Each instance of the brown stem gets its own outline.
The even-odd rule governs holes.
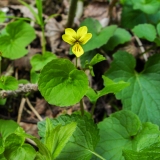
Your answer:
[[[25,102],[26,102],[26,99],[24,98],[22,98],[21,101],[18,113],[17,123],[19,124],[21,121],[22,114]]]
[[[81,98],[80,103],[81,114],[83,117],[84,113],[84,109],[83,100]]]
[[[78,0],[70,0],[70,5],[68,17],[67,23],[66,27],[69,28],[70,27],[71,28],[73,24],[74,19],[76,11],[77,5]]]

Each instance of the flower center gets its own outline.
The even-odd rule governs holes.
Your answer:
[[[76,42],[75,45],[76,45],[75,50],[76,52],[80,52],[81,50],[79,42]]]

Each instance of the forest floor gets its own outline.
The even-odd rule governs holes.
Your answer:
[[[54,118],[64,113],[71,114],[75,111],[79,110],[80,106],[77,104],[73,106],[61,108],[61,107],[51,105],[47,103],[41,95],[39,91],[29,93],[29,95],[19,95],[15,97],[9,97],[5,105],[1,105],[0,118],[5,119],[11,119],[17,121],[17,117],[20,116],[20,125],[24,128],[26,132],[33,135],[38,136],[37,131],[37,122],[47,117]],[[69,54],[69,45],[64,42],[61,37],[64,33],[65,25],[67,21],[67,14],[69,9],[69,5],[68,0],[57,1],[49,0],[45,0],[43,5],[44,15],[43,13],[44,19],[53,14],[56,14],[56,16],[48,21],[45,28],[45,34],[47,41],[47,50],[52,52],[57,55],[57,57],[70,59],[71,61],[75,61],[75,56]],[[112,7],[112,13],[110,13],[109,3],[105,1],[96,0],[94,1],[86,1],[80,17],[76,17],[74,21],[74,28],[78,28],[81,21],[88,17],[96,18],[104,27],[110,24],[110,23],[119,24],[121,9],[119,5]],[[39,26],[31,23],[31,25],[35,28],[36,32],[36,38],[29,47],[29,53],[22,58],[12,61],[8,60],[4,60],[4,65],[12,69],[12,75],[19,79],[26,79],[30,82],[30,73],[31,67],[30,60],[32,56],[38,53],[41,53],[41,36],[42,34]],[[98,99],[98,101],[94,113],[94,118],[95,122],[99,122],[105,117],[118,110],[121,110],[122,106],[120,101],[117,100],[113,94],[109,94]],[[18,0],[2,0],[0,3],[0,10],[6,10],[7,15],[11,16],[20,17],[25,17],[29,18],[34,19],[32,14],[27,7],[24,6],[19,3]],[[92,87],[98,90],[103,89],[103,83],[102,76],[106,70],[107,70],[112,59],[112,56],[108,56],[108,59],[99,63],[94,66],[95,77],[91,78],[92,83]],[[126,45],[122,45],[121,48],[130,51],[133,55],[137,54],[139,48],[136,47],[133,40]],[[87,97],[84,98],[85,109],[90,112],[92,107],[92,105],[89,101]],[[24,0],[33,7],[35,7],[34,0]],[[40,117],[37,117],[35,113],[31,109],[33,106]],[[12,19],[8,19],[5,23],[6,26]],[[23,108],[21,113],[19,108]]]

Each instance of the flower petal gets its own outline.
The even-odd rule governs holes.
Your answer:
[[[64,34],[63,33],[62,38],[63,40],[71,45],[73,45],[74,44],[76,40],[71,36]]]
[[[78,40],[85,35],[86,35],[88,30],[86,26],[84,26],[80,27],[77,31],[77,40]]]
[[[92,35],[91,33],[88,33],[79,39],[80,44],[85,44],[86,43],[91,39]]]
[[[65,30],[65,34],[70,36],[76,39],[77,34],[72,28],[68,28],[66,29]]]
[[[72,48],[72,52],[77,56],[75,57],[80,57],[84,52],[84,51],[80,44],[78,42],[76,43],[75,44]]]

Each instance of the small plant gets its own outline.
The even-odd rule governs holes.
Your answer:
[[[70,45],[70,54],[74,54],[76,59],[75,65],[70,59],[63,58],[59,58],[51,52],[46,50],[45,27],[45,23],[43,19],[42,0],[36,0],[37,13],[26,3],[20,0],[21,3],[29,8],[35,18],[35,22],[39,25],[42,31],[42,44],[41,42],[42,53],[34,55],[30,61],[32,66],[30,83],[25,79],[25,83],[36,86],[41,94],[48,103],[60,107],[69,107],[79,103],[80,111],[73,112],[71,115],[63,114],[54,119],[47,118],[37,123],[40,139],[28,134],[15,122],[11,120],[0,120],[0,159],[5,160],[63,160],[67,159],[72,160],[138,160],[160,159],[159,151],[160,149],[160,132],[159,128],[160,124],[160,106],[160,90],[158,86],[160,85],[160,57],[159,53],[160,37],[160,18],[159,14],[160,2],[157,0],[144,1],[126,0],[122,0],[118,3],[122,8],[120,27],[112,23],[108,26],[102,27],[98,20],[91,18],[87,18],[83,20],[77,30],[72,29],[73,20],[73,16],[68,16],[68,22],[66,27],[62,35],[62,39]],[[1,30],[0,39],[0,49],[1,53],[0,58],[0,68],[2,68],[3,59],[15,60],[24,56],[29,52],[27,46],[34,40],[36,36],[34,28],[22,18],[17,18]],[[122,101],[122,110],[116,111],[108,116],[103,118],[103,120],[96,124],[93,119],[99,98],[108,94],[114,94],[116,99]],[[0,90],[7,91],[16,94],[22,94],[21,96],[29,98],[28,90],[22,90],[23,94],[18,90],[22,82],[11,75],[7,76],[0,70]],[[103,88],[96,90],[91,84],[85,70],[89,70],[89,76],[94,77],[95,75],[94,67],[99,63],[107,60],[107,56],[111,58],[111,62],[108,68],[102,76],[103,82]],[[132,38],[141,49],[135,57],[130,53],[121,49],[121,47],[126,45]],[[83,97],[87,97],[92,105],[91,111],[87,112],[84,107]],[[140,72],[136,69],[136,59],[143,60],[144,67]],[[4,101],[4,95],[0,93],[1,104],[5,104],[7,97]],[[6,15],[0,12],[0,22],[5,20]],[[70,13],[74,3],[78,1],[71,0]],[[149,48],[145,49],[145,44],[149,44]],[[114,1],[110,3],[110,8],[113,3]],[[76,15],[73,9],[74,13],[69,15]],[[80,60],[80,65],[77,64]]]

